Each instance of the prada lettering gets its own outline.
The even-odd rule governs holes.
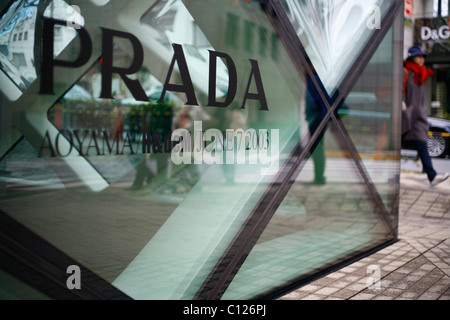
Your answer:
[[[139,71],[142,66],[144,58],[144,50],[138,38],[129,33],[111,29],[102,28],[102,47],[101,90],[100,98],[112,99],[112,74],[118,74],[136,100],[141,101],[149,101],[143,89],[138,80],[129,78],[129,76]],[[67,26],[67,21],[45,18],[43,24],[42,63],[41,68],[42,72],[40,84],[40,94],[53,94],[53,76],[55,67],[77,68],[87,63],[92,53],[92,41],[86,29],[82,27],[76,29],[81,44],[78,56],[75,60],[71,61],[60,60],[53,57],[54,25]],[[235,97],[237,89],[237,74],[236,67],[231,57],[225,53],[209,50],[209,69],[208,102],[207,106],[223,108],[229,106]],[[184,105],[199,105],[196,96],[182,46],[176,43],[172,44],[174,52],[163,87],[159,102],[163,102],[167,91],[184,93],[187,99]],[[269,111],[258,62],[250,58],[251,69],[242,103],[240,109],[245,109],[246,100],[255,100],[260,102],[260,110]],[[113,38],[122,38],[127,40],[131,43],[134,55],[133,60],[127,68],[113,66]],[[224,101],[217,101],[215,94],[217,71],[217,61],[221,57],[226,63],[229,75],[228,90]],[[178,67],[182,84],[169,83],[176,62]],[[249,92],[252,81],[255,85],[257,92]]]

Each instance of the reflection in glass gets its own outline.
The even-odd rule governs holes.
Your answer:
[[[141,23],[152,28],[148,31],[154,35],[154,39],[166,48],[161,52],[154,50],[156,54],[162,55],[166,54],[165,59],[172,53],[171,45],[174,43],[182,44],[184,52],[194,84],[206,94],[208,88],[206,75],[209,73],[209,50],[215,50],[207,39],[198,25],[182,2],[177,0],[163,0],[157,2],[141,18]],[[222,60],[219,60],[217,66],[216,85],[216,98],[222,97],[226,94],[228,87],[228,70]]]
[[[267,96],[268,104],[279,111],[269,114],[259,111],[258,103],[250,100],[243,110],[240,106],[251,67],[248,58],[248,48],[258,48],[258,29],[269,30],[260,34],[274,38],[274,33],[259,6],[251,7],[234,7],[225,2],[216,1],[213,10],[201,1],[190,1],[186,10],[181,1],[160,1],[140,19],[144,27],[152,26],[148,33],[158,31],[154,36],[160,44],[152,43],[156,55],[162,46],[170,48],[168,44],[175,42],[182,45],[200,104],[207,117],[203,116],[202,122],[203,130],[215,128],[223,132],[228,129],[280,129],[280,149],[287,153],[298,140],[300,112],[298,105],[302,91],[301,79],[286,69],[289,59],[285,53],[279,54],[284,60],[278,64],[269,58],[265,60],[254,51],[253,59],[258,59],[265,87],[279,88]],[[221,255],[226,243],[230,241],[264,191],[267,184],[265,177],[261,175],[259,166],[230,164],[214,165],[207,166],[193,163],[180,170],[181,174],[199,177],[181,200],[178,206],[164,225],[141,252],[113,283],[134,298],[155,298],[166,297],[173,299],[194,297],[207,276]],[[239,86],[234,101],[227,108],[216,108],[206,107],[209,58],[207,49],[229,54],[236,66]],[[256,34],[247,37],[256,43],[250,46],[227,40],[224,34],[230,26],[229,18],[234,27],[245,28],[244,20],[252,20],[256,27],[245,29]],[[227,66],[221,63],[218,67],[216,95],[220,98],[227,94],[228,83]],[[183,107],[180,114],[188,113],[189,118],[185,127],[193,134],[195,118],[202,115],[197,112],[191,113],[190,108]],[[225,11],[227,19],[226,24],[219,23]],[[173,176],[165,183],[173,185]],[[286,124],[285,114],[292,115]],[[210,28],[213,20],[216,28]],[[265,45],[269,46],[269,41],[263,40]],[[254,92],[254,84],[250,89]],[[199,35],[200,29],[204,35]],[[164,81],[164,75],[159,80]]]
[[[35,39],[34,35],[38,0],[17,0],[10,6],[8,10],[0,19],[0,68],[23,92],[36,78],[36,72],[34,64],[34,45]]]
[[[392,1],[370,0],[371,1],[348,0],[329,1],[325,0],[281,0],[282,5],[313,65],[329,95],[331,96],[344,77],[370,36],[380,27],[381,19],[386,11],[390,6]]]
[[[56,25],[54,32],[54,50],[53,54],[56,58],[62,51],[75,37],[77,33],[76,29],[80,28],[84,26],[84,19],[82,15],[81,10],[78,6],[71,6],[66,2],[62,0],[52,0],[45,9],[44,13],[44,17],[48,18],[52,18],[58,20],[67,21],[67,26]]]
[[[308,124],[308,127],[310,138],[316,133],[328,110],[321,98],[316,88],[313,83],[312,79],[308,76],[307,79],[307,90],[305,100],[305,117]],[[314,164],[314,179],[310,182],[313,184],[326,184],[326,179],[325,172],[326,164],[324,144],[324,140],[323,138],[326,128],[319,132],[315,142],[311,148],[312,152],[311,156]]]
[[[341,108],[338,113],[362,160],[368,174],[387,208],[392,208],[397,186],[396,176],[399,169],[398,156],[398,150],[394,149],[394,140],[387,138],[393,136],[393,130],[391,110],[394,100],[392,83],[394,78],[394,61],[392,57],[393,47],[393,29],[389,30],[353,88],[345,100],[345,108]]]
[[[350,257],[354,253],[385,241],[388,231],[373,211],[373,205],[357,168],[348,153],[342,151],[332,133],[335,129],[331,125],[323,139],[327,165],[325,171],[326,183],[310,183],[314,178],[315,164],[312,159],[308,160],[274,215],[228,288],[222,299],[248,299],[274,287],[288,283],[293,279],[310,274]]]
[[[188,1],[188,8],[180,1],[157,1],[149,4],[147,0],[128,2],[113,0],[101,7],[86,2],[87,8],[80,6],[86,28],[93,39],[95,30],[101,35],[101,27],[114,25],[116,29],[136,35],[144,50],[143,68],[129,77],[137,80],[150,101],[136,101],[120,77],[114,73],[112,80],[112,99],[100,99],[102,61],[82,66],[83,74],[70,70],[57,80],[64,93],[61,98],[48,96],[31,99],[30,106],[44,113],[46,122],[36,123],[44,134],[29,145],[28,137],[12,148],[1,160],[1,208],[9,215],[132,297],[139,299],[174,299],[194,297],[207,276],[265,191],[273,176],[262,174],[269,165],[258,160],[255,165],[252,149],[244,150],[246,163],[225,163],[209,164],[191,154],[190,163],[175,164],[172,160],[170,148],[164,149],[166,139],[174,130],[184,129],[195,138],[195,123],[200,123],[201,131],[216,130],[221,133],[229,129],[251,132],[279,130],[279,153],[267,148],[258,149],[282,163],[306,130],[302,103],[305,87],[265,13],[257,3],[236,7],[218,0],[212,5],[205,6],[203,1]],[[237,89],[230,104],[225,107],[208,107],[209,50],[228,54],[236,67]],[[185,105],[186,97],[183,92],[167,91],[163,102],[159,102],[165,81],[180,84],[180,73],[177,67],[167,76],[174,53],[172,43],[181,44],[199,105]],[[85,167],[67,167],[63,161],[69,159],[82,160],[107,182],[106,188],[92,191],[78,177],[86,172]],[[250,59],[257,61],[266,94],[269,111],[260,111],[260,101],[249,98],[243,106],[245,92],[257,92]],[[225,99],[228,93],[228,62],[218,58],[216,69],[216,100]],[[113,65],[125,67],[135,58],[128,42],[114,39]],[[221,17],[232,17],[236,28],[253,43],[246,45],[241,39],[231,45],[225,38],[229,22]],[[101,53],[101,41],[93,41],[93,52]],[[74,46],[66,46],[67,55],[78,54]],[[50,140],[45,137],[46,129],[56,133]],[[153,148],[157,143],[163,147],[162,152],[154,152]],[[216,146],[230,146],[219,139]],[[56,9],[45,14],[57,16]]]
[[[80,8],[86,28],[93,40],[101,38],[103,26],[132,34],[142,43],[144,54],[141,69],[129,77],[139,83],[150,101],[136,101],[120,76],[115,73],[112,78],[112,99],[100,99],[102,74],[101,41],[93,41],[91,63],[58,74],[57,89],[62,96],[38,95],[25,91],[22,97],[28,103],[20,108],[21,114],[37,120],[19,127],[25,137],[0,159],[0,209],[134,299],[190,299],[195,297],[248,220],[260,224],[259,212],[254,212],[271,186],[276,185],[278,176],[266,173],[267,163],[249,163],[256,158],[249,140],[244,140],[246,163],[228,162],[219,150],[230,145],[219,135],[229,129],[250,133],[267,129],[275,140],[260,138],[253,141],[258,148],[262,142],[278,143],[278,149],[259,148],[269,158],[278,160],[274,173],[278,173],[300,143],[309,142],[308,137],[317,136],[311,160],[301,164],[302,170],[265,231],[223,298],[248,298],[336,261],[359,250],[386,240],[386,229],[374,212],[373,203],[352,158],[340,147],[336,128],[329,123],[320,129],[327,110],[311,83],[300,76],[276,31],[259,1],[241,2],[192,0],[130,1],[115,0],[83,2]],[[236,69],[237,89],[228,107],[208,106],[210,51],[228,54]],[[175,90],[166,92],[164,99],[160,99],[165,83],[182,84],[179,65],[169,72],[174,53],[173,44],[181,45],[199,105],[185,105],[186,94]],[[214,138],[201,142],[196,154],[183,150],[187,162],[175,163],[172,157],[172,134],[176,130],[196,139],[196,133],[215,132]],[[229,95],[230,60],[217,58],[215,98],[225,100]],[[125,68],[136,58],[128,40],[114,37],[113,65]],[[258,91],[253,71],[257,64],[269,109],[261,111],[261,101],[245,95]],[[102,188],[93,189],[79,177],[94,174],[106,181]],[[53,1],[45,15],[57,17],[68,8],[62,1]],[[76,46],[65,46],[73,38],[64,32],[60,46],[68,57],[77,55]],[[203,159],[205,154],[224,162],[208,163]],[[48,130],[55,134],[49,140],[44,133]],[[7,102],[6,108],[13,109],[17,104]],[[237,160],[237,150],[233,148],[232,159]],[[67,158],[77,164],[68,167]],[[335,2],[336,9],[343,3]]]
[[[386,208],[386,213],[378,214],[375,205],[378,200],[369,195],[361,174],[353,158],[343,143],[334,123],[329,123],[319,135],[310,158],[306,163],[284,199],[223,297],[223,299],[245,299],[276,286],[285,284],[349,257],[356,252],[375,246],[393,237],[390,230],[395,223],[395,200],[398,186],[397,179],[399,170],[398,153],[388,137],[392,137],[392,119],[394,64],[392,53],[394,49],[393,32],[391,28],[381,43],[357,82],[337,113],[338,117],[358,152],[355,158],[360,159],[366,173],[376,189]],[[306,119],[312,119],[308,122],[310,134],[316,132],[318,123],[322,120],[323,101],[317,97],[313,86],[309,85],[305,101]]]
[[[37,78],[35,50],[35,36],[36,18],[39,5],[44,5],[45,3],[38,0],[16,0],[11,5],[8,10],[0,19],[0,69],[23,91]],[[72,23],[76,23],[83,27],[85,21],[78,11],[74,10],[75,6],[71,6],[62,0],[52,0],[46,7],[44,14],[45,17],[68,21],[68,27],[59,26],[55,26],[54,53],[55,58],[71,42],[76,35],[76,30],[70,27]]]

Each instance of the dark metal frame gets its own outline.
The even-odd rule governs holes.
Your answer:
[[[195,299],[220,299],[237,273],[281,203],[304,165],[318,138],[323,132],[329,121],[335,126],[338,139],[350,153],[369,195],[375,206],[374,210],[382,219],[393,238],[378,246],[382,246],[397,240],[397,229],[393,228],[387,211],[361,160],[357,151],[342,122],[335,114],[382,41],[403,6],[403,1],[395,0],[385,16],[381,24],[381,29],[376,31],[368,41],[366,46],[361,52],[339,86],[331,99],[325,91],[322,84],[316,81],[315,72],[303,47],[278,0],[270,0],[263,3],[268,17],[271,21],[290,54],[295,65],[302,76],[308,76],[313,80],[315,87],[328,111],[317,129],[303,148],[299,143],[261,199],[202,285],[196,295]],[[320,275],[329,268],[325,268],[321,274],[317,272],[304,278],[294,280],[290,283],[307,282]],[[342,262],[331,267],[332,270],[354,261],[354,258],[347,258]],[[362,255],[368,254],[372,251],[368,248]],[[267,297],[272,293],[266,293]],[[283,285],[287,287],[292,284]]]

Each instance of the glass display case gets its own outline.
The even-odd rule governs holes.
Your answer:
[[[394,242],[397,237],[400,144],[398,139],[402,40],[402,1],[389,0],[355,1],[126,0],[43,1],[35,0],[4,1],[0,6],[0,215],[2,221],[1,290],[7,290],[22,282],[45,298],[62,299],[72,294],[78,298],[105,297],[160,300],[199,299],[249,299],[274,297],[284,291]],[[66,289],[69,265],[81,267],[81,290]],[[65,290],[56,290],[54,284],[59,282]]]

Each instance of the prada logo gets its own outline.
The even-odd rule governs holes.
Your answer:
[[[130,33],[106,28],[102,28],[102,57],[101,80],[101,91],[100,98],[112,99],[112,74],[118,74],[137,101],[149,101],[138,79],[130,79],[129,75],[138,72],[142,66],[144,58],[144,53],[142,45],[137,37]],[[61,60],[53,58],[54,25],[66,26],[68,22],[45,18],[43,25],[42,65],[40,69],[46,71],[42,73],[40,85],[40,94],[53,94],[53,75],[55,67],[77,68],[83,65],[90,59],[92,52],[92,42],[88,32],[82,27],[76,29],[81,43],[80,50],[77,58],[72,61]],[[209,50],[208,107],[228,107],[235,98],[237,88],[237,70],[232,58],[226,53]],[[163,101],[167,91],[184,93],[186,97],[185,105],[199,105],[196,96],[182,46],[176,43],[172,44],[174,53],[167,75],[159,101]],[[250,59],[251,69],[246,89],[240,109],[245,109],[246,100],[256,100],[260,102],[260,110],[269,111],[261,75],[257,60]],[[127,39],[132,45],[134,56],[130,65],[126,68],[113,66],[113,39],[116,37]],[[217,73],[217,61],[220,57],[225,62],[229,73],[227,94],[224,101],[217,101],[215,93]],[[178,67],[182,84],[169,83],[176,62]],[[249,92],[253,80],[256,88],[256,92]]]

